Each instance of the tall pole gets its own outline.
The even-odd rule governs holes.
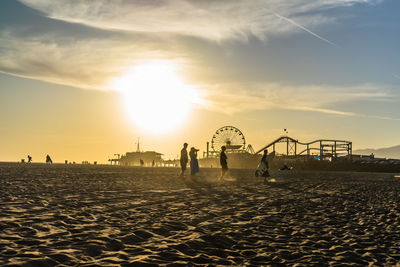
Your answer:
[[[334,156],[336,159],[337,155],[337,143],[338,142],[334,141],[334,154],[335,154]]]
[[[137,151],[135,152],[140,152],[140,138],[138,137],[137,147]]]
[[[323,158],[323,148],[322,141],[320,141],[320,160],[324,159]]]
[[[289,139],[287,138],[286,137],[287,141],[287,157],[289,154]]]
[[[352,157],[352,142],[351,142],[347,144],[348,150],[348,156],[350,160]]]

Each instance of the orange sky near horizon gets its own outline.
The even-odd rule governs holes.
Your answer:
[[[369,143],[371,131],[366,129],[358,133],[348,130],[355,126],[352,118],[332,115],[330,122],[340,126],[332,130],[328,125],[315,123],[324,119],[325,114],[313,114],[307,111],[302,111],[301,121],[298,118],[300,111],[272,110],[268,113],[252,112],[231,115],[202,109],[195,107],[191,113],[190,117],[181,125],[169,133],[149,133],[134,124],[122,103],[121,95],[115,92],[83,90],[26,79],[14,78],[8,78],[13,80],[13,96],[7,98],[12,102],[6,107],[2,106],[7,110],[7,114],[21,114],[17,116],[6,116],[2,128],[2,148],[0,152],[0,161],[18,161],[30,154],[33,158],[33,162],[44,162],[46,154],[50,154],[55,162],[74,161],[78,162],[87,161],[108,164],[107,160],[115,154],[121,154],[131,151],[136,151],[137,138],[140,138],[141,150],[151,150],[163,153],[165,159],[177,158],[183,142],[200,149],[200,156],[206,149],[206,142],[210,141],[216,130],[225,125],[231,125],[240,129],[244,134],[247,142],[256,150],[283,134],[283,129],[288,128],[289,135],[302,141],[309,141],[320,138],[333,138],[353,141],[355,148],[363,148]],[[357,120],[361,128],[368,124],[369,118]],[[373,146],[391,144],[380,141],[369,144]],[[19,113],[21,109],[27,110],[24,114]],[[29,87],[29,91],[25,92],[25,87]]]

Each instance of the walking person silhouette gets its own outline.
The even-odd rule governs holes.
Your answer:
[[[273,160],[271,159],[275,156],[275,152],[273,152],[270,154],[268,154],[268,150],[264,150],[264,153],[258,166],[255,172],[255,176],[258,177],[264,177],[264,182],[266,182],[268,177],[270,177],[269,170],[269,160]]]
[[[53,162],[50,156],[47,154],[46,157],[46,164],[52,164]]]

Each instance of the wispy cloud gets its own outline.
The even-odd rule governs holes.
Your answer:
[[[214,40],[240,39],[245,41],[250,36],[256,36],[264,40],[270,33],[289,34],[303,27],[315,35],[308,27],[310,25],[314,28],[332,21],[321,10],[334,7],[351,5],[357,3],[372,3],[377,0],[318,0],[311,3],[307,0],[275,0],[267,1],[261,0],[241,1],[215,0],[204,1],[192,0],[165,0],[151,1],[133,0],[129,1],[117,0],[88,0],[84,1],[72,0],[57,1],[49,0],[19,0],[24,4],[41,11],[49,17],[59,20],[76,23],[72,33],[58,33],[59,26],[30,29],[26,24],[18,34],[16,29],[4,27],[0,33],[0,72],[36,79],[86,88],[101,88],[111,77],[117,75],[146,57],[155,58],[173,58],[177,61],[190,56],[187,51],[179,50],[176,37],[187,35]],[[89,25],[113,33],[112,37],[93,34],[88,38],[75,27],[80,24]],[[295,15],[297,26],[292,23],[282,22],[272,12],[264,12],[272,7],[288,20],[289,16]],[[55,23],[52,19],[46,23]],[[91,31],[85,27],[85,33]]]
[[[83,88],[107,90],[108,81],[120,75],[126,70],[146,59],[152,58],[182,61],[190,65],[189,53],[180,49],[176,36],[189,35],[210,40],[245,39],[252,35],[264,39],[271,33],[288,34],[301,29],[321,40],[335,46],[336,44],[308,29],[331,22],[330,18],[319,12],[325,8],[351,5],[357,3],[372,3],[376,0],[318,0],[314,1],[270,0],[234,1],[220,0],[212,1],[184,0],[168,1],[164,0],[156,1],[89,0],[85,1],[21,0],[25,4],[44,12],[51,18],[88,25],[103,29],[117,29],[117,36],[104,38],[105,37],[77,38],[75,36],[57,35],[57,31],[28,37],[16,34],[10,29],[0,31],[0,72]],[[370,99],[386,99],[388,94],[374,86],[364,85],[349,87],[319,86],[289,86],[267,83],[242,84],[233,78],[231,84],[209,84],[193,81],[200,90],[204,92],[207,105],[201,107],[230,114],[252,110],[263,110],[272,108],[298,110],[345,116],[357,116],[352,112],[335,108],[335,104],[351,100]],[[271,6],[276,13],[266,12]]]
[[[136,35],[135,42],[130,39],[116,39],[100,40],[94,39],[66,41],[55,42],[53,37],[43,36],[39,38],[18,38],[9,33],[3,32],[0,36],[1,51],[0,58],[0,72],[11,73],[15,75],[25,77],[82,88],[93,89],[109,90],[108,82],[123,73],[128,69],[144,60],[151,58],[164,58],[172,61],[177,60],[186,63],[190,69],[192,63],[173,49],[166,49],[167,46],[175,47],[173,41],[160,38],[156,39],[140,38]],[[242,83],[233,79],[228,83],[212,84],[196,80],[191,81],[199,90],[205,101],[201,103],[199,107],[228,114],[232,114],[249,111],[275,109],[297,110],[342,116],[359,116],[351,111],[334,108],[335,104],[350,101],[364,100],[385,101],[390,98],[390,93],[381,86],[372,85],[346,86],[311,85],[307,86],[290,86],[274,83]],[[159,50],[161,45],[164,50]]]
[[[387,116],[378,116],[374,115],[370,116],[369,114],[369,116],[363,115],[359,115],[361,116],[375,119],[382,120],[396,121],[400,121],[400,118],[391,117]]]
[[[335,115],[346,116],[365,116],[351,111],[341,110],[334,108],[337,104],[356,101],[383,101],[392,97],[390,91],[386,90],[379,86],[367,84],[356,86],[329,86],[325,85],[305,86],[287,86],[279,84],[265,84],[247,84],[243,85],[237,84],[229,84],[203,85],[205,92],[207,103],[207,108],[209,109],[228,114],[259,110],[278,109],[306,111]]]
[[[153,58],[180,58],[177,53],[169,56],[169,43],[174,41],[158,37],[151,38],[136,36],[129,38],[116,38],[98,39],[94,38],[78,39],[71,36],[59,36],[51,34],[37,36],[29,38],[16,36],[9,32],[2,31],[0,35],[0,72],[60,84],[72,86],[79,88],[107,90],[106,86],[111,79],[122,74],[128,69],[146,59]],[[164,46],[161,53],[160,45]]]
[[[150,49],[146,44],[155,42],[146,39],[136,43],[132,43],[128,40],[95,40],[91,39],[64,43],[53,42],[49,39],[16,39],[8,34],[3,33],[0,37],[3,52],[0,55],[0,72],[11,73],[15,75],[25,77],[82,88],[108,90],[112,89],[107,86],[109,81],[120,75],[133,65],[150,58],[163,58],[168,59],[168,54],[164,49],[161,54],[157,45]],[[378,101],[386,101],[391,98],[390,92],[381,86],[372,85],[346,86],[311,85],[307,86],[289,86],[273,83],[243,83],[233,80],[229,83],[212,84],[192,80],[193,85],[197,87],[204,101],[198,104],[200,108],[211,110],[231,115],[238,113],[251,111],[275,109],[306,111],[339,116],[365,116],[346,110],[335,109],[335,104],[351,101],[369,100]],[[180,60],[190,67],[191,63],[171,49],[169,61]],[[394,118],[373,116],[377,119],[391,120]],[[144,51],[141,46],[147,46]],[[118,46],[117,50],[111,49]]]
[[[169,33],[193,36],[214,40],[237,39],[246,40],[249,35],[253,35],[263,39],[270,33],[294,32],[294,27],[287,27],[282,23],[276,22],[276,15],[297,27],[304,30],[318,38],[332,44],[333,43],[309,30],[308,24],[316,26],[331,21],[323,11],[325,9],[362,3],[374,3],[379,0],[317,0],[313,1],[305,0],[272,0],[268,1],[260,0],[241,0],[237,1],[217,0],[202,1],[194,0],[179,0],[169,1],[165,0],[151,1],[133,0],[129,1],[119,0],[89,0],[85,1],[69,0],[62,1],[46,0],[19,0],[25,4],[46,13],[49,17],[76,23],[80,23],[100,28],[153,33]],[[277,14],[263,13],[263,19],[256,19],[263,10],[274,10]],[[298,22],[288,18],[297,14]]]
[[[353,112],[349,112],[332,109],[321,108],[313,107],[297,106],[293,106],[291,107],[286,107],[286,109],[303,111],[307,111],[321,113],[329,114],[333,115],[348,116],[357,116],[357,114]]]

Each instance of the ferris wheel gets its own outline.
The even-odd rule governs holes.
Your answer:
[[[226,146],[226,148],[230,150],[234,150],[245,149],[246,141],[245,143],[245,138],[243,134],[238,128],[231,126],[224,126],[217,130],[213,136],[211,142],[211,147],[214,151],[219,150],[220,150],[221,146]]]

